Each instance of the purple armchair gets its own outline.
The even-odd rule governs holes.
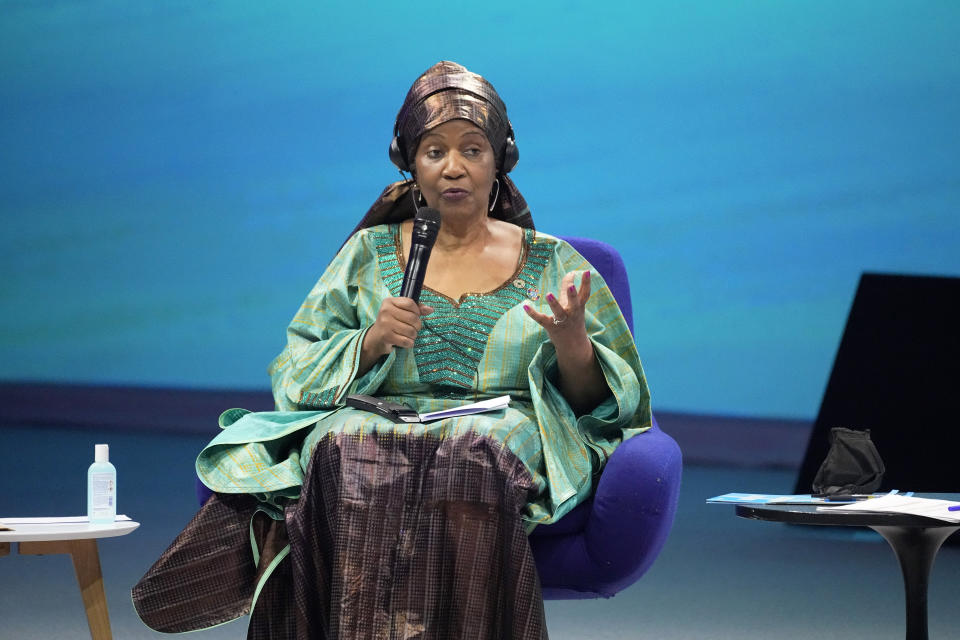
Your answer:
[[[660,551],[672,526],[677,506],[682,466],[681,452],[675,440],[659,429],[655,419],[653,428],[628,440],[618,447],[609,459],[593,496],[554,524],[538,526],[529,537],[545,599],[582,599],[613,596],[640,578],[650,567]],[[596,240],[573,237],[563,237],[599,271],[616,299],[631,330],[633,325],[629,285],[622,258],[612,246]],[[211,491],[196,479],[197,498],[202,505],[210,496]]]

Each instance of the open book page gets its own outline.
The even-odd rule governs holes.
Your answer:
[[[487,400],[445,410],[438,411],[420,414],[420,422],[426,422],[447,418],[498,410],[506,408],[510,400],[510,395],[506,395]]]

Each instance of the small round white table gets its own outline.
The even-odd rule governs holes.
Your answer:
[[[115,523],[104,525],[90,525],[85,517],[45,518],[0,518],[0,556],[9,555],[11,543],[17,543],[20,555],[67,554],[71,556],[85,609],[92,640],[108,640],[112,638],[96,539],[126,535],[136,529],[140,525],[125,516],[119,516]]]

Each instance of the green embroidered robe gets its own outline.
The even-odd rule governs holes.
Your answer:
[[[536,494],[523,513],[529,525],[556,521],[591,493],[593,479],[616,446],[623,440],[651,427],[648,389],[633,338],[607,286],[594,270],[591,275],[592,293],[586,308],[586,327],[611,393],[590,414],[575,416],[556,386],[556,354],[546,332],[523,312],[524,303],[550,314],[545,294],[557,291],[565,273],[592,268],[568,243],[543,233],[525,229],[522,255],[515,274],[495,291],[466,294],[456,301],[424,287],[420,302],[434,307],[412,349],[396,349],[362,376],[357,375],[362,341],[384,298],[399,295],[403,274],[399,224],[362,229],[351,237],[314,287],[288,327],[288,345],[269,367],[278,411],[255,413],[230,409],[221,418],[222,431],[199,455],[196,468],[201,479],[217,493],[255,493],[267,507],[276,497],[297,497],[311,454],[320,438],[341,432],[359,437],[372,433],[449,438],[475,433],[494,438],[526,464],[535,482]],[[347,394],[362,393],[404,403],[423,413],[507,394],[512,398],[508,409],[423,424],[395,424],[379,416],[343,406]]]

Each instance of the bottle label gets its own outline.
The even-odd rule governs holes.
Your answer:
[[[95,515],[110,515],[115,505],[115,477],[109,473],[95,473],[90,475],[90,483],[92,495],[92,504]]]

